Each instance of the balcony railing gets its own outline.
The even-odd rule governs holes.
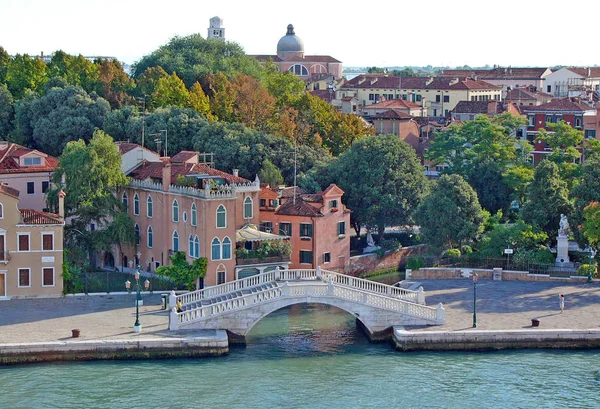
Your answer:
[[[278,263],[289,262],[291,259],[289,255],[287,256],[280,255],[278,256],[270,256],[262,258],[256,257],[250,257],[246,258],[236,257],[236,261],[237,265],[248,265],[259,264],[274,263]]]

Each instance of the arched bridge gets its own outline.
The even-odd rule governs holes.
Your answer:
[[[173,291],[168,300],[172,307],[180,300],[183,306],[181,314],[174,307],[170,313],[169,330],[196,329],[222,329],[244,338],[257,322],[272,312],[290,305],[301,303],[320,303],[334,306],[344,310],[357,318],[372,339],[380,339],[392,326],[419,325],[441,325],[445,322],[443,306],[430,307],[425,305],[425,295],[421,287],[419,291],[413,291],[328,271],[318,268],[314,270],[285,270],[268,272],[208,288],[176,296]]]

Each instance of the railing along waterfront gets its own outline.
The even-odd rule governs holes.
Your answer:
[[[371,293],[365,290],[348,287],[344,284],[336,283],[332,280],[327,283],[312,283],[308,282],[300,284],[290,285],[287,281],[282,284],[277,282],[274,287],[264,288],[252,293],[238,296],[208,305],[195,307],[189,310],[178,313],[172,311],[172,317],[177,323],[176,329],[182,324],[210,318],[226,313],[244,309],[280,298],[291,297],[329,297],[342,299],[378,308],[401,313],[407,316],[429,320],[441,324],[444,320],[443,310],[441,306],[431,307],[401,299],[390,297],[386,294]]]
[[[181,302],[184,305],[195,303],[201,300],[214,297],[276,281],[321,280],[326,281],[330,280],[337,284],[359,289],[420,304],[425,304],[425,299],[423,291],[414,291],[400,288],[381,283],[345,275],[318,268],[316,269],[299,269],[271,271],[223,284],[187,293],[177,296],[176,300]]]

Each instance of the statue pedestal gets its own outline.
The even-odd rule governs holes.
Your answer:
[[[557,249],[556,266],[573,266],[573,263],[570,262],[568,254],[568,248],[569,246],[568,241],[569,241],[567,236],[559,235],[557,238]]]

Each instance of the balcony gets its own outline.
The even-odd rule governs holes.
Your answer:
[[[257,246],[251,249],[240,247],[236,249],[236,264],[241,265],[290,262],[291,246],[290,241],[276,240],[264,241]]]
[[[272,256],[261,258],[257,257],[251,258],[242,258],[238,257],[236,252],[236,261],[237,265],[247,265],[258,264],[277,263],[290,262],[291,259],[289,255],[287,256]]]

